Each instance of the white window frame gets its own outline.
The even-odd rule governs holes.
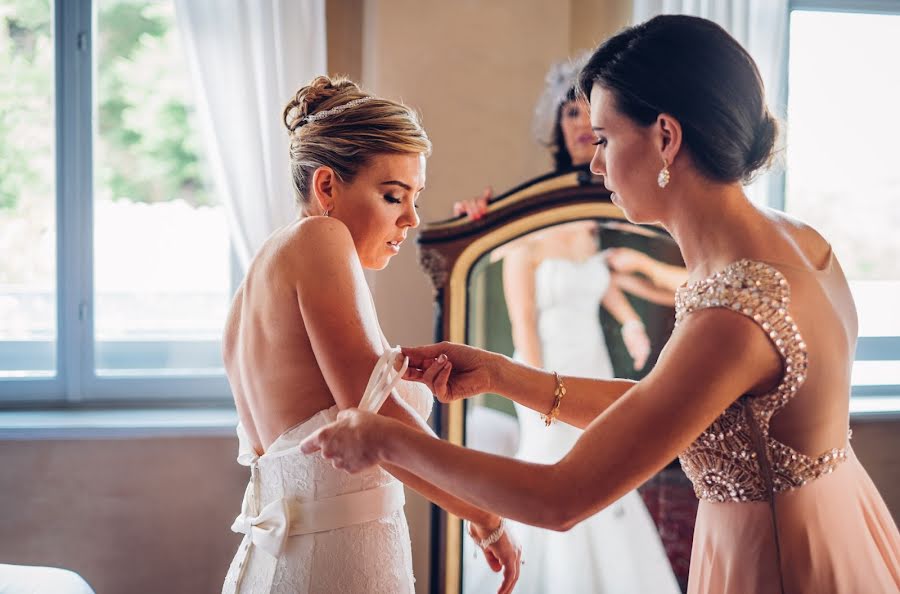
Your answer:
[[[55,62],[56,184],[57,331],[56,350],[56,376],[46,377],[0,379],[0,408],[76,406],[92,403],[139,405],[189,406],[231,403],[230,390],[224,373],[193,375],[113,377],[99,377],[95,369],[95,349],[93,295],[93,173],[94,114],[93,109],[93,33],[95,29],[92,0],[54,0],[52,20]],[[232,285],[238,275],[232,265]],[[153,350],[152,342],[146,348]]]
[[[900,0],[790,0],[788,8],[790,19],[795,11],[820,11],[896,15],[900,16]],[[862,337],[858,339],[855,361],[893,361],[900,360],[900,336],[884,336],[882,337]],[[851,391],[853,397],[900,397],[900,384],[852,386]],[[785,29],[785,34],[788,38],[784,44],[785,52],[784,66],[782,70],[784,94],[782,104],[786,111],[789,99],[788,71],[790,42],[790,23]],[[772,206],[785,211],[786,203],[785,176],[783,172],[778,177],[777,188],[773,195]]]

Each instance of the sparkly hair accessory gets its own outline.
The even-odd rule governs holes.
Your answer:
[[[348,109],[375,99],[373,96],[365,96],[349,101],[348,102],[330,109],[308,115],[301,119],[302,122],[314,122],[342,112]]]
[[[564,101],[570,90],[576,85],[578,74],[590,57],[590,52],[586,51],[570,59],[555,63],[550,68],[545,78],[544,90],[536,105],[534,115],[532,130],[537,141],[546,146],[552,145],[554,141],[554,133],[559,107]]]

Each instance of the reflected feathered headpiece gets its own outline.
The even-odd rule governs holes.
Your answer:
[[[591,52],[585,51],[575,57],[553,64],[546,75],[544,90],[537,103],[535,109],[532,128],[534,136],[540,143],[546,146],[552,145],[554,141],[554,131],[560,104],[564,102],[567,95],[577,82],[577,75],[589,59]]]

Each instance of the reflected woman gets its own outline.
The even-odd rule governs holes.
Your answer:
[[[696,523],[688,588],[690,593],[817,592],[896,593],[900,587],[900,534],[885,504],[848,442],[850,376],[858,329],[854,301],[842,269],[828,242],[814,229],[777,211],[757,206],[747,198],[741,185],[770,161],[778,128],[765,104],[761,77],[750,55],[718,25],[703,19],[668,14],[627,29],[600,45],[580,74],[580,89],[590,97],[592,127],[599,143],[591,168],[603,176],[616,204],[636,223],[660,222],[680,246],[690,277],[677,294],[677,326],[656,365],[641,382],[596,380],[557,376],[472,347],[447,343],[405,350],[415,368],[409,371],[446,402],[490,390],[547,415],[586,429],[570,452],[556,464],[535,464],[472,451],[417,433],[388,418],[350,410],[301,445],[306,452],[319,450],[337,466],[355,472],[383,463],[398,465],[467,500],[520,522],[567,531],[648,479],[677,454],[700,500]]]

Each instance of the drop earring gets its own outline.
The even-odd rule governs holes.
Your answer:
[[[663,159],[664,166],[660,171],[657,178],[657,182],[660,188],[665,188],[669,184],[670,178],[670,174],[667,161]]]

